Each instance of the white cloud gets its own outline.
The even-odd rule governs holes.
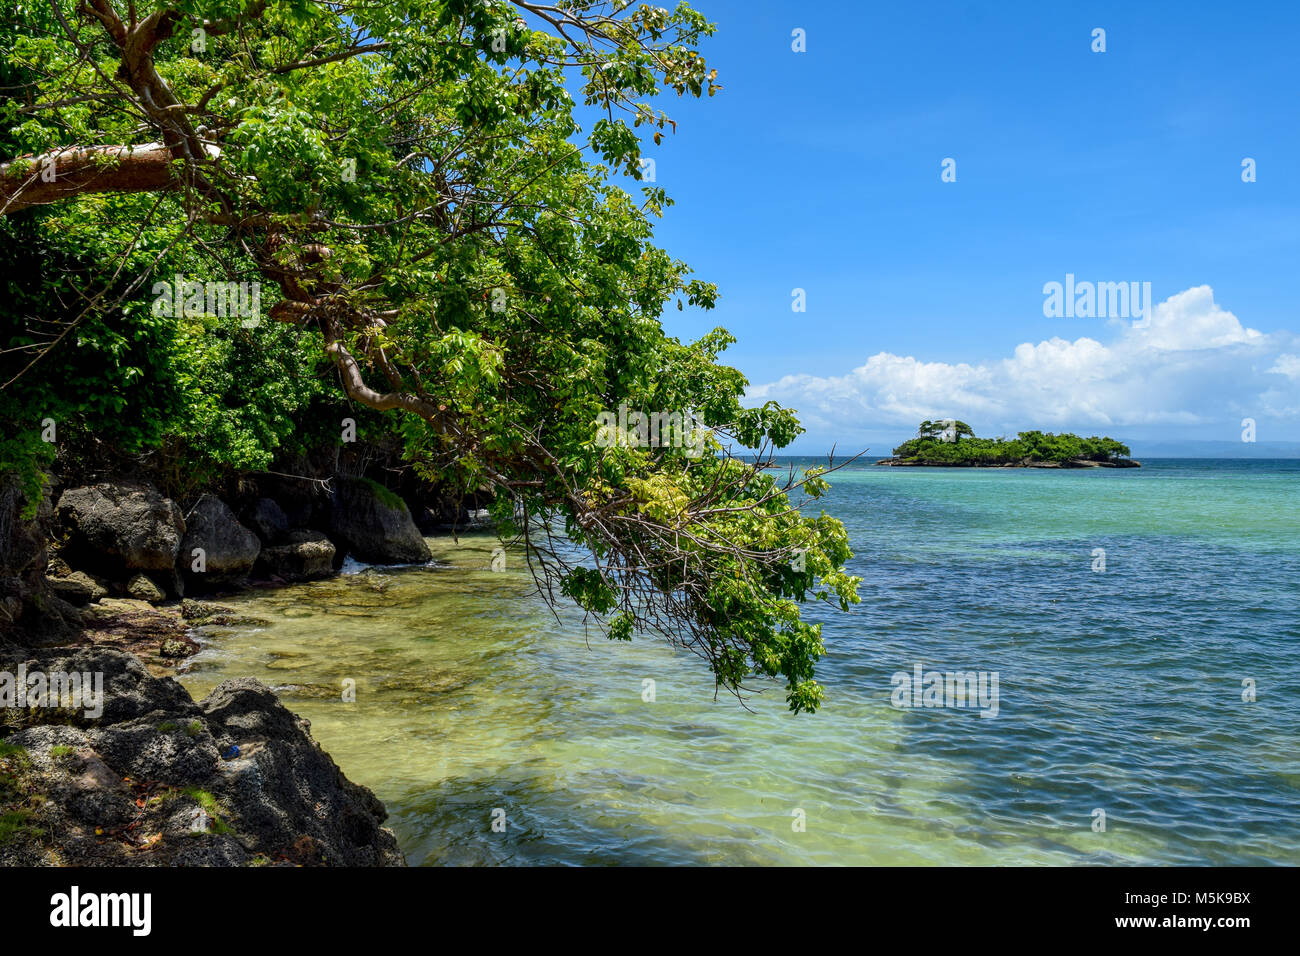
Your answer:
[[[933,362],[881,352],[843,376],[793,375],[749,389],[750,400],[774,399],[797,410],[810,433],[847,434],[873,427],[913,426],[923,419],[957,417],[971,423],[979,434],[1009,433],[1027,428],[1116,427],[1127,425],[1206,425],[1251,417],[1289,416],[1300,403],[1300,357],[1280,352],[1285,336],[1271,336],[1244,326],[1235,315],[1215,304],[1212,288],[1203,285],[1181,292],[1156,305],[1147,317],[1134,321],[1114,320],[1116,334],[1109,344],[1087,336],[1071,341],[1059,337],[1016,346],[1010,357],[973,364]],[[1265,370],[1285,377],[1263,379]]]
[[[1300,381],[1300,356],[1289,354],[1279,354],[1272,368],[1268,369],[1268,373],[1281,374],[1294,381]]]
[[[1202,285],[1177,294],[1156,306],[1152,315],[1127,326],[1127,334],[1138,346],[1167,350],[1190,350],[1215,349],[1240,344],[1261,343],[1266,337],[1256,330],[1243,327],[1235,315],[1219,307],[1214,301],[1211,286]]]

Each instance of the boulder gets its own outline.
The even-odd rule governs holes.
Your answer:
[[[166,638],[161,642],[159,650],[160,655],[165,658],[181,658],[190,656],[199,650],[199,646],[196,641],[183,638]]]
[[[180,510],[174,502],[162,496],[152,485],[142,482],[108,482],[68,490],[58,499],[58,516],[71,533],[64,554],[73,565],[106,571],[120,580],[123,571],[146,571],[169,572],[174,567],[186,526]]]
[[[330,517],[330,536],[344,553],[349,553],[359,560],[377,564],[425,563],[431,559],[431,554],[405,503],[399,496],[373,481],[339,476],[335,478]]]
[[[283,513],[287,521],[286,529],[296,527],[314,527],[327,518],[328,494],[322,486],[323,482],[263,474],[256,477],[257,497],[272,501],[278,510]],[[313,469],[305,465],[303,474],[313,473]],[[324,509],[317,515],[317,505],[323,505]],[[250,524],[255,530],[259,530],[250,520]]]
[[[495,523],[488,509],[468,506],[451,499],[442,499],[419,505],[415,510],[414,521],[424,534],[474,532],[494,529]]]
[[[226,681],[199,704],[173,679],[152,677],[133,654],[99,648],[37,652],[0,648],[0,670],[59,671],[101,675],[103,712],[34,710],[6,740],[10,756],[0,769],[0,812],[23,822],[35,839],[19,833],[0,843],[0,865],[127,866],[226,865],[274,863],[349,866],[405,865],[392,832],[383,826],[386,810],[372,792],[349,781],[310,735],[309,725],[284,708],[273,692],[253,679]]]
[[[52,577],[47,579],[48,586],[55,594],[72,604],[80,606],[95,602],[108,595],[108,589],[101,580],[97,580],[84,572],[77,571],[62,577]]]
[[[273,499],[263,497],[257,500],[247,511],[246,522],[265,544],[279,543],[289,530],[289,520],[285,513]]]
[[[226,606],[189,599],[181,601],[181,615],[183,619],[199,624],[214,620],[222,623],[235,616],[235,609]]]
[[[160,603],[166,600],[166,594],[159,586],[146,575],[142,573],[137,573],[126,583],[126,591],[128,596],[133,599],[154,604]]]
[[[216,496],[204,494],[195,505],[186,519],[186,532],[179,549],[178,565],[187,586],[203,589],[243,581],[252,569],[261,548],[261,543],[255,534],[239,522],[229,507]],[[203,549],[203,571],[194,570],[194,549]]]
[[[256,573],[260,576],[275,576],[287,581],[300,581],[326,577],[334,573],[335,546],[322,532],[300,529],[287,533],[285,543],[264,547],[257,560]]]

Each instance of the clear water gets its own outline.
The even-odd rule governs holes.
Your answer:
[[[853,468],[838,474],[825,509],[844,518],[856,553],[851,569],[865,578],[862,603],[850,616],[815,609],[830,653],[819,670],[828,698],[819,715],[790,716],[776,684],[741,708],[731,696],[714,699],[711,678],[697,658],[642,638],[626,645],[584,635],[578,615],[562,609],[558,622],[535,596],[518,558],[490,571],[491,537],[429,539],[441,567],[376,569],[225,601],[268,624],[213,631],[183,680],[198,697],[226,677],[252,675],[275,687],[350,777],[373,788],[389,807],[391,824],[411,864],[523,864],[838,863],[849,864],[1300,863],[1300,461],[1166,461],[1135,470],[1058,471]],[[927,669],[998,671],[999,714],[990,720],[969,709],[895,709],[890,676],[919,662]],[[1094,548],[1106,549],[1106,572],[1094,572]],[[343,681],[355,680],[356,702],[342,701]],[[1247,678],[1256,681],[1257,700],[1241,700]],[[655,701],[643,701],[644,679],[655,680]],[[1093,830],[1097,809],[1106,811],[1105,833]],[[504,811],[505,832],[492,829],[495,809]]]

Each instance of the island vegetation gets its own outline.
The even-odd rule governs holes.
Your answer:
[[[905,442],[893,450],[893,457],[877,461],[880,465],[1073,468],[1096,467],[1139,467],[1140,463],[1131,459],[1129,446],[1108,437],[1084,437],[1071,433],[1055,433],[1033,430],[1020,432],[1015,439],[1003,437],[989,439],[976,437],[971,426],[961,420],[949,420],[921,422],[917,437]]]

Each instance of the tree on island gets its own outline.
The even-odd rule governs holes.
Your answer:
[[[697,97],[719,89],[697,46],[715,28],[685,3],[670,10],[620,1],[560,5],[492,0],[133,0],[21,4],[0,42],[4,121],[0,126],[0,243],[8,285],[0,347],[0,470],[24,475],[30,500],[53,451],[39,437],[42,419],[58,420],[63,443],[143,455],[181,448],[196,469],[259,469],[346,395],[353,415],[391,414],[372,428],[398,438],[421,475],[463,492],[489,491],[502,534],[518,536],[543,595],[572,597],[614,639],[656,633],[705,657],[719,687],[739,694],[750,675],[784,678],[792,711],[815,711],[823,696],[813,671],[824,650],[819,626],[801,620],[799,602],[818,598],[845,610],[858,600],[844,526],[829,516],[805,517],[795,506],[826,491],[823,468],[777,478],[764,467],[802,431],[793,413],[773,403],[744,407],[745,377],[717,359],[734,339],[721,328],[688,345],[666,335],[659,319],[667,304],[712,308],[719,292],[652,241],[653,223],[673,201],[645,172],[643,136],[657,145],[677,124],[651,102],[662,91]],[[685,412],[713,433],[707,450],[597,443],[597,418],[620,407]],[[268,321],[255,325],[206,306],[156,309],[158,282],[257,281]],[[551,537],[558,528],[589,553],[584,563]],[[591,126],[580,128],[573,96],[580,98]],[[620,175],[639,182],[632,195],[613,181]],[[732,456],[731,445],[758,450],[752,459]]]
[[[918,438],[923,439],[941,440],[947,442],[958,442],[964,437],[974,437],[973,429],[967,423],[953,419],[943,419],[935,421],[926,420],[922,422],[918,428]]]

